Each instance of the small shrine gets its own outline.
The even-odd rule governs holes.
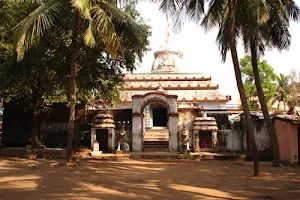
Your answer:
[[[91,146],[92,154],[97,155],[95,154],[100,154],[103,152],[115,153],[115,122],[112,115],[110,114],[102,113],[96,115],[95,119],[92,124],[91,129]]]
[[[196,117],[193,124],[193,141],[194,151],[197,152],[201,152],[214,151],[216,147],[217,137],[218,125],[217,127],[216,119],[213,117],[207,117],[206,111],[205,113],[204,111],[202,117]]]

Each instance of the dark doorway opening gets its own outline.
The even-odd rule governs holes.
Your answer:
[[[298,163],[300,166],[300,157],[299,159],[300,155],[300,127],[298,127]]]
[[[200,131],[199,134],[199,144],[200,148],[212,148],[212,132],[210,131]]]
[[[108,129],[97,129],[96,132],[96,140],[98,141],[99,145],[99,150],[104,152],[108,152]]]
[[[167,108],[160,107],[158,108],[153,108],[153,126],[156,126],[167,127],[168,119],[168,117]]]

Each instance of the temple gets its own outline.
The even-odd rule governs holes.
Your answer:
[[[218,125],[215,118],[211,116],[207,117],[207,111],[214,112],[226,111],[227,98],[219,92],[219,85],[212,82],[212,77],[205,76],[200,73],[182,73],[178,64],[184,55],[180,52],[176,51],[170,51],[168,48],[168,33],[165,46],[154,53],[154,58],[151,73],[140,73],[126,74],[124,78],[124,82],[120,92],[120,100],[112,110],[111,115],[104,121],[116,123],[113,125],[103,125],[116,130],[106,131],[109,143],[101,146],[108,146],[107,150],[114,152],[118,142],[119,130],[125,130],[127,137],[126,148],[133,152],[152,151],[177,152],[186,149],[193,151],[213,151],[216,143],[216,136],[218,129]],[[93,133],[92,149],[96,138],[96,129]],[[102,135],[98,137],[104,138]]]

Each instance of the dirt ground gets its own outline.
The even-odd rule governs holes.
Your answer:
[[[18,158],[10,158],[0,157],[0,200],[47,200],[70,199],[74,200],[145,199],[190,199],[300,199],[300,167],[294,166],[282,166],[278,168],[271,167],[271,163],[260,163],[260,177],[256,178],[252,177],[252,162],[222,161],[201,161],[179,160],[132,160],[128,159],[111,161],[112,160],[79,160],[75,161],[73,166],[66,166],[63,160],[30,160]]]

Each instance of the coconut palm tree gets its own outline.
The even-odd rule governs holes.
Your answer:
[[[250,50],[252,58],[252,63],[258,95],[262,109],[268,128],[268,132],[272,140],[273,154],[273,166],[279,166],[279,150],[277,138],[274,127],[269,114],[267,105],[264,96],[260,81],[257,62],[258,56],[258,52],[263,53],[266,46],[270,46],[275,47],[281,50],[288,47],[290,43],[290,36],[288,29],[289,19],[297,20],[299,17],[299,9],[293,1],[287,0],[252,1],[248,0],[233,0],[231,1],[209,1],[210,3],[209,9],[202,22],[205,27],[210,27],[218,25],[224,29],[220,28],[219,34],[217,40],[220,45],[221,43],[221,51],[224,56],[223,58],[226,58],[226,52],[230,49],[231,53],[235,54],[232,50],[232,44],[230,33],[236,33],[236,38],[242,37],[245,49],[246,52]],[[181,10],[186,11],[191,10],[192,5],[190,5]],[[224,21],[224,14],[230,16]],[[232,13],[229,6],[233,6]],[[232,23],[235,27],[230,27]],[[231,14],[233,15],[231,19]],[[221,21],[221,26],[219,25]],[[242,97],[241,100],[243,102]]]
[[[274,47],[280,50],[289,48],[291,37],[288,28],[290,19],[295,20],[299,20],[300,11],[296,4],[291,0],[269,0],[262,3],[262,1],[250,1],[244,0],[240,9],[243,13],[241,20],[241,32],[246,52],[250,50],[251,54],[251,59],[253,71],[257,93],[266,124],[267,124],[267,129],[271,139],[273,155],[273,166],[279,166],[279,148],[278,141],[275,129],[269,113],[268,107],[262,87],[259,72],[258,63],[259,55],[264,54],[265,48],[266,46],[270,47]]]
[[[76,91],[77,62],[78,52],[78,39],[81,39],[82,34],[86,45],[92,47],[96,45],[104,45],[106,52],[116,58],[123,58],[123,53],[120,40],[117,35],[115,28],[117,24],[129,30],[133,34],[139,32],[140,28],[131,17],[121,10],[117,8],[117,2],[109,0],[38,0],[9,0],[19,3],[35,3],[37,8],[33,11],[14,28],[14,36],[16,40],[16,50],[18,55],[17,59],[19,60],[23,58],[24,54],[28,49],[38,45],[41,38],[47,34],[51,29],[61,26],[60,22],[66,17],[73,17],[73,23],[72,38],[70,47],[71,51],[70,58],[70,74],[69,111],[68,143],[67,146],[67,162],[71,162],[72,142],[73,141],[75,117]],[[84,33],[80,33],[79,25],[86,24],[86,29]]]
[[[236,42],[239,35],[239,31],[238,22],[241,17],[242,13],[237,12],[239,5],[237,0],[207,0],[208,4],[208,9],[206,13],[204,10],[204,5],[205,1],[193,0],[182,0],[181,2],[169,0],[164,0],[160,7],[164,11],[173,16],[175,28],[180,29],[186,19],[190,20],[196,23],[196,24],[204,26],[206,30],[207,30],[213,27],[219,27],[219,32],[217,38],[217,42],[221,51],[222,61],[225,61],[227,53],[230,50],[235,73],[237,86],[239,91],[241,101],[247,123],[247,129],[250,137],[252,150],[254,161],[254,176],[258,176],[259,172],[259,156],[255,140],[253,124],[247,99],[244,88],[239,64],[239,60],[236,47]],[[202,19],[203,13],[204,17]]]

